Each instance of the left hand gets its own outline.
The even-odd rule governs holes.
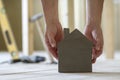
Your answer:
[[[57,45],[63,38],[63,32],[62,27],[59,21],[56,20],[55,22],[52,22],[48,24],[47,25],[45,36],[45,40],[48,48],[49,50],[56,59],[58,59],[57,46]]]

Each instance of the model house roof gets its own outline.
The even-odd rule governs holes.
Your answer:
[[[68,42],[72,41],[74,43],[73,41],[79,40],[79,42],[84,44],[85,45],[93,46],[93,44],[90,40],[86,38],[87,37],[83,35],[85,34],[83,34],[77,29],[76,29],[70,33],[68,28],[65,28],[64,31],[64,39],[58,44],[61,44],[65,42],[66,42],[70,41]]]

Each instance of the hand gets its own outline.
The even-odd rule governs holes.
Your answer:
[[[60,25],[59,21],[57,21],[55,22],[49,23],[47,26],[46,30],[45,39],[47,46],[49,50],[53,55],[55,58],[58,58],[57,51],[57,45],[63,38],[63,33],[61,23]]]
[[[95,63],[98,56],[99,57],[100,56],[103,50],[103,42],[104,44],[103,40],[103,36],[101,27],[97,25],[87,25],[85,28],[85,29],[84,33],[87,38],[92,41],[94,45],[92,51],[92,63]]]

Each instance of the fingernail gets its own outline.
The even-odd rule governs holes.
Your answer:
[[[95,49],[100,50],[100,48],[98,47]]]
[[[54,44],[51,44],[52,47],[54,47]]]
[[[55,44],[51,44],[52,47],[55,47]]]

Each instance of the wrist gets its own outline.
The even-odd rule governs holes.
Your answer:
[[[87,23],[85,27],[87,30],[91,31],[92,30],[96,30],[97,28],[97,30],[101,29],[101,24],[93,23],[94,22],[91,23]]]
[[[46,26],[49,27],[51,26],[52,28],[53,25],[60,24],[59,20],[57,19],[47,19],[46,22]]]
[[[91,22],[86,22],[86,27],[94,27],[101,28],[101,23],[99,22],[100,23],[93,21]]]
[[[58,22],[59,22],[59,20],[54,18],[52,19],[46,19],[46,23],[47,25],[52,24]]]
[[[99,28],[101,25],[101,17],[97,16],[87,16],[86,21],[86,25],[98,26]]]

